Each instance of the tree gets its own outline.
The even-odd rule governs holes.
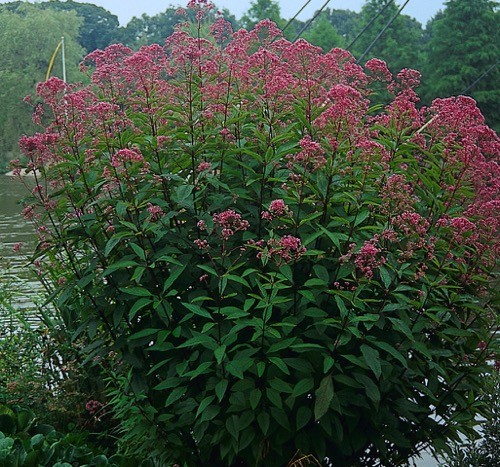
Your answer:
[[[441,99],[422,112],[416,108],[419,72],[404,70],[392,81],[382,60],[368,60],[364,71],[350,54],[337,48],[328,54],[302,40],[289,44],[270,20],[234,34],[223,20],[210,26],[210,37],[201,37],[203,9],[197,9],[194,37],[180,29],[162,46],[154,44],[136,52],[120,44],[90,54],[92,85],[70,87],[55,77],[37,88],[51,119],[43,132],[22,138],[20,146],[40,175],[26,210],[41,236],[35,256],[55,307],[89,362],[97,362],[108,385],[107,405],[120,425],[120,450],[161,465],[274,466],[330,458],[339,466],[400,465],[427,443],[442,444],[462,432],[471,433],[474,416],[488,413],[477,397],[492,354],[498,351],[498,318],[489,293],[498,264],[500,214],[497,208],[499,137],[488,127],[470,97]],[[374,80],[384,80],[396,97],[375,116],[368,100]]]
[[[356,34],[356,31],[360,29],[358,26],[359,18],[359,13],[353,11],[347,10],[331,9],[327,9],[326,11],[329,17],[329,22],[333,25],[335,29],[344,39],[347,45],[351,40],[353,40]]]
[[[428,102],[434,97],[462,93],[485,72],[498,61],[500,54],[500,32],[498,26],[500,19],[500,14],[497,10],[497,2],[486,0],[449,0],[441,17],[431,23],[432,31],[428,46],[428,59],[424,74],[426,87],[426,95]],[[500,114],[498,110],[498,103],[500,99],[500,68],[497,67],[466,92],[476,99],[489,124],[498,130],[500,126]]]
[[[37,4],[42,8],[46,8],[58,11],[74,11],[83,21],[78,38],[79,42],[84,49],[88,52],[98,49],[102,49],[111,44],[118,28],[119,24],[117,16],[112,14],[102,7],[89,3],[81,3],[76,1],[70,0],[61,1],[57,0],[51,0]]]
[[[336,30],[329,20],[327,13],[321,13],[302,35],[302,37],[311,43],[320,47],[326,52],[330,51],[333,47],[345,47],[345,40]]]
[[[242,17],[240,21],[242,27],[249,29],[253,28],[260,20],[268,19],[276,23],[278,26],[283,27],[285,22],[281,16],[281,10],[279,4],[276,0],[253,0],[249,9]]]
[[[144,14],[139,18],[133,17],[125,27],[119,29],[115,34],[114,41],[136,49],[144,45],[149,45],[154,43],[163,44],[168,37],[174,32],[176,27],[185,22],[194,19],[191,10],[179,10],[179,8],[170,7],[163,12],[153,16],[149,16]],[[230,22],[235,28],[238,23],[235,18],[227,9],[223,9],[221,13],[223,18]],[[215,17],[215,12],[211,11],[209,16],[214,19]]]
[[[1,165],[5,166],[6,162],[18,154],[18,139],[22,134],[33,132],[32,113],[33,109],[23,101],[25,96],[32,93],[37,83],[44,80],[50,59],[62,36],[65,36],[67,73],[69,81],[81,76],[78,70],[80,62],[84,55],[84,50],[78,45],[77,37],[81,21],[74,12],[58,12],[45,10],[34,5],[24,3],[19,5],[12,11],[8,8],[0,9],[0,42],[2,46],[2,58],[0,68],[0,107],[5,110],[0,113],[0,152],[2,159]],[[53,73],[62,76],[61,60],[57,60]]]
[[[405,68],[420,68],[422,61],[422,43],[423,31],[420,23],[406,15],[400,14],[392,24],[383,34],[364,58],[364,62],[373,57],[380,58],[387,62],[389,68],[394,74]],[[398,11],[398,7],[394,2],[390,2],[384,11],[359,38],[353,48],[354,55],[359,56],[367,50],[373,41]],[[358,25],[358,33],[381,11],[389,0],[368,0],[362,8]]]

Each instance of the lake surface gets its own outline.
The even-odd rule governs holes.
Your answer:
[[[20,200],[28,194],[28,188],[18,178],[0,174],[0,293],[6,298],[4,284],[10,283],[9,289],[12,293],[12,305],[17,310],[26,312],[28,318],[33,319],[34,300],[41,287],[39,283],[28,270],[28,262],[27,258],[33,251],[35,244],[35,236],[33,226],[23,218],[21,212],[22,208]],[[19,243],[23,244],[20,252],[14,251],[14,246]],[[28,186],[33,183],[29,178],[24,181]],[[5,310],[0,307],[0,313],[4,314]],[[0,319],[6,317],[0,315]]]

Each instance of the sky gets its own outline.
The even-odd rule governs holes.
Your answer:
[[[117,16],[121,25],[125,26],[133,16],[140,17],[144,12],[150,16],[164,11],[168,6],[183,6],[187,5],[187,0],[89,0],[83,2],[101,6]],[[439,10],[444,8],[444,0],[410,0],[402,12],[415,18],[425,26],[428,20],[436,14]],[[250,8],[251,0],[211,0],[219,8],[228,8],[238,19]],[[293,17],[307,1],[305,0],[279,0],[282,16],[286,19]],[[338,9],[349,9],[355,11],[359,11],[365,0],[330,0],[327,8]],[[305,20],[311,18],[318,9],[324,4],[326,0],[311,0],[298,19]],[[402,5],[405,0],[396,0],[397,5]],[[7,0],[0,0],[2,4]]]

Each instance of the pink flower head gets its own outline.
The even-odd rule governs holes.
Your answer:
[[[196,239],[193,243],[200,249],[202,250],[207,249],[209,248],[209,244],[207,240]]]
[[[277,199],[270,202],[269,211],[263,211],[261,217],[267,220],[271,220],[276,217],[281,217],[289,212],[289,210],[285,203],[283,199]]]
[[[249,222],[243,219],[242,219],[241,215],[237,213],[233,210],[229,209],[218,214],[214,214],[213,217],[214,224],[218,225],[221,230],[221,235],[224,240],[228,239],[232,236],[238,231],[247,230],[249,226]]]
[[[373,278],[374,270],[378,268],[386,262],[385,258],[380,256],[381,251],[375,244],[375,240],[373,239],[364,243],[362,247],[356,255],[355,264],[358,269],[369,279]]]
[[[92,415],[94,415],[105,405],[100,402],[95,400],[90,400],[86,403],[85,407],[88,412]]]
[[[365,68],[371,72],[373,79],[388,82],[392,80],[392,75],[388,69],[386,63],[382,60],[376,58],[372,58],[365,63]]]
[[[150,215],[150,218],[152,222],[158,221],[161,218],[165,215],[163,211],[160,206],[154,205],[152,203],[148,203],[148,205],[147,209]]]
[[[197,170],[200,173],[206,171],[207,171],[211,168],[211,164],[210,163],[205,161],[206,162],[202,162],[198,165]]]
[[[120,149],[117,153],[112,155],[111,160],[111,165],[116,168],[123,166],[128,162],[131,163],[141,163],[145,162],[144,157],[137,151],[129,149]]]
[[[269,211],[276,215],[277,216],[282,216],[285,212],[287,208],[285,202],[281,199],[276,199],[278,200],[273,200],[270,204]]]
[[[289,235],[285,235],[280,240],[270,239],[267,243],[268,250],[267,253],[267,257],[276,258],[279,263],[283,262],[287,263],[292,261],[296,261],[306,253],[307,249],[302,244],[299,238]],[[262,258],[262,252],[257,256]]]
[[[13,252],[18,253],[20,252],[23,245],[23,243],[22,242],[18,242],[13,245]]]
[[[294,165],[298,165],[306,169],[313,171],[325,166],[326,163],[325,152],[319,143],[312,140],[310,136],[306,136],[299,141],[299,146],[303,149],[296,154],[286,156],[289,161],[287,167],[292,169]]]

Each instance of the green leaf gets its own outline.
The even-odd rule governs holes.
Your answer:
[[[376,346],[385,351],[395,358],[406,368],[408,367],[408,363],[404,356],[388,343],[374,340],[370,342],[375,346]]]
[[[315,393],[316,398],[314,407],[314,411],[315,421],[319,420],[322,417],[327,413],[328,409],[333,398],[334,393],[333,388],[333,381],[331,375],[326,375],[322,380],[318,388]]]
[[[129,336],[130,339],[138,339],[155,335],[161,330],[159,329],[152,328],[148,328],[140,331]]]
[[[238,417],[235,415],[230,416],[226,421],[226,428],[229,434],[237,441],[238,441],[238,435],[240,431],[239,429],[238,422]]]
[[[312,412],[311,411],[308,407],[304,406],[300,406],[297,412],[296,419],[296,427],[297,431],[300,431],[310,420],[312,416]]]
[[[135,261],[129,260],[121,260],[108,266],[103,273],[102,276],[105,277],[110,274],[120,269],[128,269],[126,268],[131,267],[140,266],[138,265],[140,264]]]
[[[104,256],[107,257],[108,257],[111,252],[114,248],[121,240],[123,238],[116,236],[112,236],[107,242],[105,246],[104,252]]]
[[[144,261],[146,260],[146,253],[144,249],[138,245],[134,243],[128,243],[128,244],[139,258]]]
[[[130,310],[129,313],[128,319],[131,320],[135,317],[138,311],[154,302],[153,301],[153,300],[149,298],[139,298],[134,304]]]
[[[303,379],[299,380],[293,389],[292,396],[293,397],[297,397],[312,390],[313,386],[314,386],[314,382],[312,378],[306,378],[308,379]]]
[[[381,277],[383,283],[386,289],[388,289],[390,286],[392,282],[391,276],[389,272],[386,267],[382,266],[379,269],[379,273]]]
[[[262,393],[259,388],[256,388],[251,391],[249,399],[252,410],[256,410],[258,406],[261,399]]]
[[[218,277],[218,273],[212,267],[207,265],[199,264],[197,267],[216,277]]]
[[[228,385],[228,380],[224,379],[218,382],[215,387],[215,392],[219,402],[221,402],[227,389]]]
[[[272,408],[270,409],[273,420],[277,422],[284,428],[289,431],[290,431],[290,421],[288,416],[285,410],[274,407],[270,407]]]
[[[279,408],[282,408],[283,404],[279,392],[272,388],[267,388],[266,391],[266,395],[268,400],[274,405]]]
[[[188,264],[184,264],[184,265],[171,270],[169,276],[165,281],[163,285],[163,292],[165,292],[170,289],[170,288],[178,277],[179,277],[186,268]]]
[[[206,408],[215,400],[215,396],[208,396],[202,400],[200,404],[196,413],[195,418],[198,418],[201,413],[203,413]]]
[[[229,373],[238,378],[241,379],[244,377],[242,368],[239,366],[237,361],[231,361],[226,364],[226,369]]]
[[[165,407],[167,407],[179,400],[184,394],[186,390],[184,387],[176,387],[178,388],[174,388],[168,397],[165,402]]]
[[[145,288],[141,287],[121,287],[123,288],[119,288],[119,290],[130,295],[142,297],[148,297],[153,296],[151,292]]]
[[[379,352],[371,347],[367,345],[363,344],[361,347],[361,352],[365,361],[378,379],[380,378],[381,374],[381,365],[380,361]]]
[[[173,198],[176,201],[181,205],[186,206],[190,206],[192,203],[191,195],[193,191],[194,187],[193,185],[181,185],[176,188]]]
[[[222,345],[215,350],[214,353],[216,360],[219,365],[221,364],[225,354],[226,350],[226,345]]]
[[[209,312],[197,305],[183,302],[182,305],[195,314],[199,316],[213,320],[212,316]]]
[[[161,382],[152,389],[157,390],[163,390],[177,387],[181,383],[181,379],[177,377],[170,377],[165,380]]]
[[[288,367],[284,361],[281,358],[277,357],[269,357],[269,361],[274,365],[279,368],[282,372],[288,375],[290,375],[290,371]]]
[[[185,373],[184,376],[189,377],[190,377],[191,380],[202,374],[207,373],[213,362],[208,361],[210,362],[204,362],[200,364],[199,365],[199,366],[191,371]]]
[[[227,280],[236,282],[241,284],[247,287],[247,288],[250,287],[247,281],[243,278],[239,276],[231,274],[225,274],[227,275],[223,276],[227,278]]]
[[[379,389],[372,379],[365,375],[361,374],[354,374],[356,380],[363,384],[365,390],[367,395],[374,403],[377,407],[380,402],[381,397]]]
[[[270,418],[269,414],[265,412],[261,412],[257,417],[257,421],[260,428],[264,436],[266,436],[268,432],[270,423]]]
[[[337,295],[335,295],[335,300],[339,309],[341,318],[345,318],[348,314],[349,312],[346,306],[345,305],[344,301],[341,296]]]
[[[323,371],[325,374],[331,369],[335,362],[335,360],[330,356],[326,356],[323,363]]]
[[[394,329],[404,334],[409,340],[413,342],[415,340],[412,332],[406,323],[400,319],[396,318],[389,318],[389,320],[393,323]]]

